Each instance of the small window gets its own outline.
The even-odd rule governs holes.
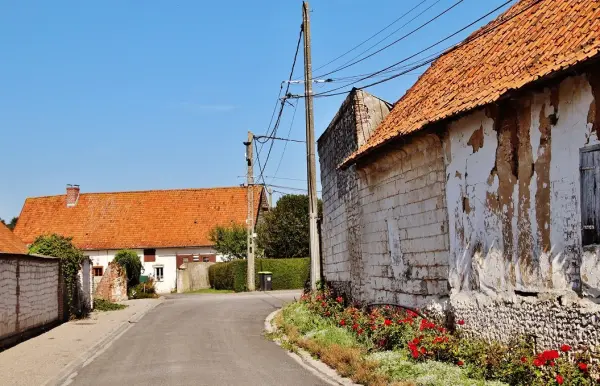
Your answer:
[[[103,276],[103,267],[101,266],[94,266],[93,269],[93,276],[98,277]]]
[[[164,275],[164,267],[162,266],[155,266],[154,269],[154,274],[156,281],[163,281]]]
[[[203,257],[203,262],[210,262],[210,258],[208,257]]]
[[[154,262],[156,259],[156,249],[144,249],[144,262]]]

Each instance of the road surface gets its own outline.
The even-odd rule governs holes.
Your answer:
[[[273,293],[197,295],[173,295],[149,313],[86,366],[71,378],[70,385],[246,385],[327,385],[300,365],[283,350],[263,336],[264,322],[267,315],[300,294],[287,292],[271,292]]]

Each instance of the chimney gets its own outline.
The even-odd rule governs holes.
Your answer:
[[[67,207],[75,207],[78,201],[80,189],[79,185],[75,185],[67,184],[66,191],[66,201]]]

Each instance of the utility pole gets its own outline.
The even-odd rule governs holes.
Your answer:
[[[247,177],[247,194],[248,200],[247,221],[247,291],[255,291],[254,241],[254,187],[253,164],[253,133],[248,130],[248,135],[247,142],[243,142],[246,147]]]
[[[312,83],[311,47],[310,32],[309,6],[308,2],[303,1],[303,21],[304,51],[305,115],[306,113],[306,140],[307,162],[309,209],[310,243],[311,271],[310,269],[311,289],[316,290],[317,282],[321,280],[319,238],[317,225],[318,215],[318,200],[316,186],[316,171],[314,129],[314,117],[313,106]]]

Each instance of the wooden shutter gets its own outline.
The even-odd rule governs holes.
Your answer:
[[[580,171],[581,193],[581,209],[582,231],[582,245],[600,244],[600,181],[600,146],[596,145],[580,149]]]

